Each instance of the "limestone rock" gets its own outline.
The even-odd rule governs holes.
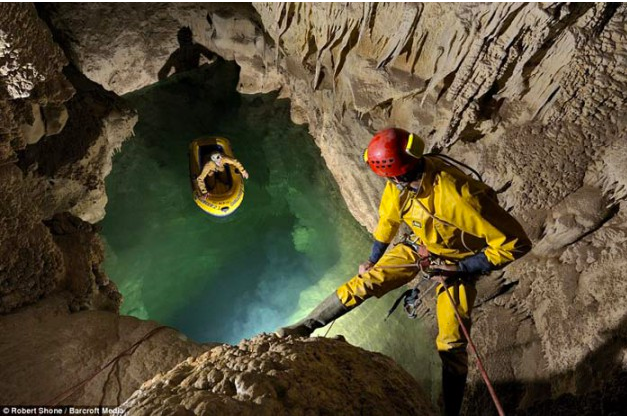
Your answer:
[[[23,3],[5,3],[0,6],[0,110],[0,162],[13,158],[15,150],[21,149],[28,143],[33,143],[42,136],[41,116],[36,108],[41,105],[59,105],[71,97],[73,90],[61,72],[67,61],[59,46],[53,41],[49,30],[44,22],[39,19],[34,5]]]
[[[121,296],[100,269],[103,258],[101,243],[91,227],[84,224],[72,231],[67,228],[53,237],[43,220],[59,221],[52,216],[68,211],[87,220],[95,221],[103,216],[105,203],[104,178],[109,173],[112,154],[131,133],[136,116],[113,95],[68,68],[62,69],[68,62],[44,22],[40,20],[34,7],[27,4],[5,4],[0,7],[0,108],[0,170],[1,181],[0,206],[0,313],[7,313],[63,289],[68,289],[68,299],[73,309],[98,308],[117,311]],[[66,213],[59,218],[71,218]],[[73,86],[65,76],[72,79]]]
[[[46,128],[45,133],[47,136],[51,136],[60,133],[63,129],[68,118],[69,117],[67,109],[64,104],[51,104],[44,106],[42,110],[43,114],[43,118],[45,121]]]
[[[57,290],[66,289],[72,295],[69,304],[70,309],[74,311],[88,309],[118,312],[122,299],[115,284],[106,275],[102,266],[104,259],[104,248],[98,233],[98,228],[67,213],[56,214],[52,219],[44,222],[52,233],[53,240],[60,249],[63,255],[65,275],[57,286]]]
[[[114,154],[121,146],[123,141],[132,136],[132,129],[137,120],[137,115],[121,98],[88,79],[70,66],[63,71],[76,88],[77,93],[66,103],[67,119],[62,130],[55,135],[47,136],[35,144],[28,146],[21,155],[20,165],[40,180],[38,201],[42,208],[45,219],[56,213],[67,211],[86,221],[94,223],[104,218],[106,199],[104,180],[111,170],[111,160]],[[48,109],[49,118],[58,111],[58,118],[64,118],[62,110]]]
[[[206,415],[426,415],[434,413],[420,387],[405,371],[388,358],[380,354],[367,352],[341,341],[322,338],[300,339],[280,339],[275,336],[261,335],[234,346],[220,345],[199,356],[181,363],[165,374],[157,376],[143,384],[122,406],[123,413],[134,415],[173,415],[177,414]]]
[[[86,311],[70,314],[65,299],[55,296],[11,315],[4,316],[0,322],[0,331],[3,335],[0,344],[0,403],[19,405],[49,404],[53,402],[61,404],[93,406],[98,404],[115,406],[125,399],[145,381],[160,372],[165,372],[188,357],[197,355],[209,348],[193,342],[171,328],[161,329],[139,344],[133,352],[128,352],[110,367],[73,392],[71,388],[92,376],[99,369],[158,327],[156,323],[103,311]],[[65,399],[58,397],[63,394],[69,394]]]
[[[194,40],[228,60],[236,60],[242,68],[240,75],[240,89],[249,92],[268,92],[281,87],[271,67],[271,55],[266,53],[267,47],[258,15],[250,4],[206,3],[188,3],[184,4],[158,3],[151,5],[149,13],[144,5],[131,3],[119,4],[94,3],[80,7],[67,4],[50,5],[46,10],[54,27],[64,33],[67,41],[66,46],[81,71],[89,78],[120,95],[136,90],[157,81],[157,73],[177,47],[176,34],[179,28],[187,25],[192,29]]]
[[[20,128],[25,144],[29,145],[35,143],[39,140],[44,136],[46,132],[45,123],[43,119],[41,111],[41,107],[35,103],[31,103],[32,123],[28,123],[22,124]]]
[[[21,171],[12,164],[0,166],[0,313],[6,313],[20,306],[34,302],[55,290],[65,272],[61,251],[55,244],[49,231],[43,223],[41,213],[32,202],[34,196],[33,183],[24,179]]]

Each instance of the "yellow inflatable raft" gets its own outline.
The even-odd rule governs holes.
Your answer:
[[[227,216],[235,211],[241,204],[244,194],[244,182],[240,171],[228,163],[224,172],[215,174],[210,178],[206,178],[205,182],[208,192],[206,196],[201,196],[196,180],[201,172],[204,165],[209,159],[212,152],[219,151],[224,155],[234,158],[232,149],[228,140],[221,137],[208,137],[194,140],[190,145],[189,152],[189,165],[194,201],[199,207],[209,214],[220,217]]]

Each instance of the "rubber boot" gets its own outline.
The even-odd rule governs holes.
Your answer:
[[[342,316],[350,310],[342,304],[335,292],[324,300],[316,307],[310,313],[306,318],[290,326],[280,328],[274,333],[280,337],[294,336],[299,337],[309,337],[313,331],[330,323],[334,320]]]
[[[467,374],[457,374],[443,369],[442,376],[442,391],[444,407],[444,415],[451,416],[458,416],[460,412],[465,389]]]

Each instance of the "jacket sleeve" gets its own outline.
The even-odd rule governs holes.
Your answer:
[[[436,201],[436,208],[440,208],[435,214],[467,233],[485,239],[486,247],[484,253],[488,261],[495,267],[500,267],[525,255],[531,248],[531,243],[522,227],[515,218],[500,206],[493,192],[487,187],[472,192],[468,183],[457,184],[453,181],[443,181],[443,191]]]
[[[203,168],[200,174],[196,179],[197,184],[201,194],[206,194],[207,190],[205,184],[205,179],[209,174],[211,168],[211,164],[210,163],[206,163]]]
[[[371,263],[376,264],[381,257],[382,257],[389,245],[389,243],[384,243],[379,241],[375,239],[373,245],[371,252],[371,254],[368,259]]]
[[[230,164],[235,166],[241,173],[245,173],[246,171],[242,164],[236,159],[228,157],[223,157],[224,163]]]
[[[388,180],[382,196],[379,208],[379,219],[378,224],[373,234],[376,241],[387,244],[391,243],[397,232],[401,224],[400,205],[400,192],[392,182]]]

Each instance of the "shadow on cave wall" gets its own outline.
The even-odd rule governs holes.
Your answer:
[[[627,411],[627,402],[625,395],[627,391],[627,370],[622,368],[622,354],[627,348],[627,314],[618,326],[611,331],[598,335],[607,339],[601,346],[587,355],[573,370],[554,375],[548,379],[525,382],[515,381],[494,384],[506,413],[518,415],[624,415]],[[479,415],[496,412],[486,387],[481,380],[469,387],[467,396],[464,401],[464,415]],[[553,391],[572,391],[554,396]]]

